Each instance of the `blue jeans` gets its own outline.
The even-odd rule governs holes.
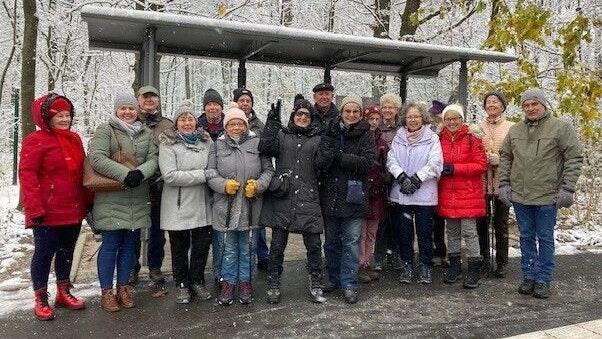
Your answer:
[[[433,222],[434,206],[402,205],[394,204],[393,208],[395,212],[395,221],[398,231],[398,238],[401,257],[402,261],[412,263],[414,255],[414,237],[415,231],[418,239],[419,257],[420,263],[428,266],[432,266],[433,248],[432,232],[433,226]]]
[[[64,282],[70,280],[70,274],[73,258],[74,249],[80,232],[81,225],[75,225],[67,227],[51,227],[39,226],[33,227],[34,246],[34,251],[31,262],[31,275],[34,290],[47,287],[49,274],[53,258],[54,256],[54,269],[57,282]]]
[[[336,285],[340,286],[344,289],[356,289],[358,276],[359,262],[360,240],[363,222],[363,218],[343,218],[324,216],[325,230],[325,242],[324,247],[330,281]]]
[[[262,228],[255,231],[257,239],[256,241],[257,247],[257,257],[258,261],[263,261],[268,262],[270,258],[269,251],[267,244],[266,237],[266,233],[265,228]]]
[[[113,280],[115,268],[117,268],[117,285],[123,285],[127,284],[129,277],[129,273],[135,264],[135,249],[137,241],[140,237],[140,229],[135,230],[124,230],[102,231],[102,241],[98,255],[97,263],[98,275],[101,288],[104,289],[113,287]]]
[[[221,280],[233,284],[240,282],[250,282],[253,275],[254,265],[250,265],[255,261],[256,244],[255,242],[257,229],[250,231],[235,231],[221,232],[222,234],[224,243],[222,263],[221,264]]]
[[[535,205],[525,205],[514,202],[513,204],[520,233],[521,259],[521,269],[523,273],[524,279],[529,279],[541,283],[546,283],[552,280],[554,265],[554,227],[556,223],[557,209],[555,204],[539,206]]]

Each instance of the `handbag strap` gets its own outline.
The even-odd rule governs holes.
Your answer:
[[[118,151],[121,152],[122,150],[122,145],[115,132],[115,129],[112,125],[111,128],[111,132],[116,141],[118,145]]]

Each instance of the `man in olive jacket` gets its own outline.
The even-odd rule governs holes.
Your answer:
[[[574,190],[582,167],[582,149],[575,131],[570,124],[551,115],[550,106],[542,90],[537,87],[524,92],[521,97],[521,105],[525,120],[511,127],[500,151],[500,178],[499,199],[508,206],[513,205],[520,234],[521,258],[521,268],[524,279],[517,291],[522,294],[531,294],[539,299],[549,297],[554,264],[554,228],[556,221],[558,208],[569,208],[573,203]]]

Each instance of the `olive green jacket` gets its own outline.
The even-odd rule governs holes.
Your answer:
[[[554,203],[561,188],[573,192],[580,173],[583,161],[582,148],[575,131],[569,123],[551,116],[547,111],[543,118],[537,121],[525,121],[517,123],[511,127],[500,151],[500,187],[509,184],[511,188],[511,201],[529,205],[546,205]]]
[[[93,213],[96,228],[100,230],[137,229],[150,226],[149,184],[147,179],[157,171],[158,164],[157,155],[157,149],[152,137],[152,131],[146,127],[132,139],[125,133],[115,127],[115,135],[120,141],[124,152],[130,153],[134,152],[139,165],[136,167],[143,173],[145,180],[138,187],[113,192],[99,192],[95,193]],[[112,135],[110,125],[106,123],[99,126],[96,130],[90,144],[89,153],[92,167],[100,174],[123,182],[129,171],[127,167],[111,159],[111,155],[118,150],[118,143]]]

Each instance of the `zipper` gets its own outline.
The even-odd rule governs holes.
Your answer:
[[[178,187],[177,205],[178,209],[180,209],[181,205],[181,187]]]
[[[536,154],[534,155],[538,156],[538,154],[540,143],[540,139],[538,139],[537,142],[536,150]]]

